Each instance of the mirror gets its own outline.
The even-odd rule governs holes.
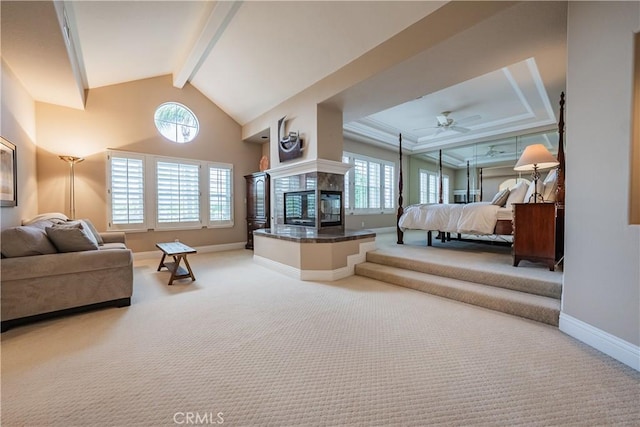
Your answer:
[[[553,155],[557,156],[558,146],[558,135],[557,130],[551,130],[546,132],[523,135],[448,148],[442,150],[442,157],[443,175],[448,177],[449,196],[448,203],[464,203],[478,201],[490,201],[499,190],[501,186],[513,184],[520,180],[530,181],[531,175],[527,172],[515,172],[513,168],[527,145],[543,143]],[[412,156],[410,169],[413,182],[419,182],[420,172],[413,169],[417,168],[433,172],[437,175],[439,168],[439,149],[422,154],[416,154]],[[548,170],[541,170],[542,179],[547,175]],[[412,198],[411,203],[418,203],[421,201]],[[445,185],[443,190],[447,190]]]

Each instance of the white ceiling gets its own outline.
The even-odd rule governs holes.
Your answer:
[[[241,124],[246,124],[292,96],[333,73],[448,2],[422,1],[290,1],[207,2],[203,1],[112,1],[14,2],[2,0],[2,58],[36,100],[82,109],[86,89],[172,73],[177,88],[189,82]],[[529,12],[537,20],[532,29],[546,40],[525,42],[500,36],[506,29],[489,22],[484,23],[501,46],[488,52],[474,44],[473,37],[463,34],[450,38],[436,48],[405,62],[406,68],[424,63],[449,65],[429,69],[429,79],[404,78],[401,71],[389,70],[389,75],[378,76],[337,97],[346,112],[345,136],[391,149],[397,146],[397,134],[402,131],[405,150],[418,155],[446,148],[445,159],[451,166],[463,164],[469,156],[467,145],[488,140],[488,145],[472,148],[476,152],[508,140],[511,135],[548,130],[556,124],[557,101],[550,102],[547,93],[556,94],[564,84],[564,48],[566,35],[557,6],[541,6]],[[466,134],[448,130],[437,133],[435,117],[445,111],[451,111],[450,117],[469,130]],[[499,56],[496,68],[478,67],[486,71],[477,77],[469,71],[491,55]],[[393,79],[392,92],[372,98],[372,90],[383,87],[381,79]],[[507,20],[515,34],[529,23]],[[517,61],[505,64],[503,59],[516,52]],[[467,79],[454,80],[466,74]],[[67,26],[69,37],[63,35]]]

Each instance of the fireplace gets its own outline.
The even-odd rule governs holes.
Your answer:
[[[343,218],[342,191],[316,190],[306,190],[304,191],[284,192],[284,224],[289,225],[316,228],[314,229],[320,229],[328,227],[343,227]]]

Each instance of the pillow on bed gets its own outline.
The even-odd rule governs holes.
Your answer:
[[[499,206],[504,206],[509,196],[510,192],[509,188],[505,188],[494,196],[491,202],[493,204]]]
[[[542,194],[543,194],[543,198],[545,202],[553,202],[556,200],[557,182],[557,169],[552,169],[548,174],[543,183],[544,188]]]
[[[520,181],[511,189],[508,197],[505,204],[505,207],[510,207],[514,203],[522,203],[527,192],[527,185],[525,181]]]
[[[524,203],[532,203],[536,202],[533,199],[535,185],[535,181],[532,181],[529,185],[523,200]],[[544,186],[542,181],[538,179],[537,184],[537,193],[541,195],[543,194],[543,192]]]

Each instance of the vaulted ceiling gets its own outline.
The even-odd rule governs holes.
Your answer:
[[[175,87],[190,83],[243,126],[294,95],[338,70],[447,3],[430,1],[320,1],[288,2],[266,1],[47,1],[25,2],[2,1],[2,59],[18,77],[35,100],[82,109],[88,89],[171,73]],[[541,15],[539,29],[544,41],[532,40],[517,61],[477,73],[466,71],[468,78],[439,86],[433,82],[449,80],[438,75],[455,74],[454,69],[479,63],[482,49],[471,40],[456,37],[404,64],[417,70],[422,56],[432,67],[427,75],[408,74],[395,70],[336,97],[345,114],[344,136],[392,149],[397,143],[397,134],[402,131],[407,151],[415,154],[428,153],[443,147],[462,147],[485,141],[484,150],[513,135],[551,129],[555,124],[556,96],[564,86],[565,60],[566,28],[559,28],[558,19]],[[499,40],[500,29],[488,25],[489,39],[498,40],[499,45],[485,46],[495,51],[504,50],[506,55],[516,50],[507,38]],[[401,80],[404,86],[391,94],[375,94],[376,89],[384,89],[383,78]],[[445,113],[453,121],[452,126],[437,126]]]

